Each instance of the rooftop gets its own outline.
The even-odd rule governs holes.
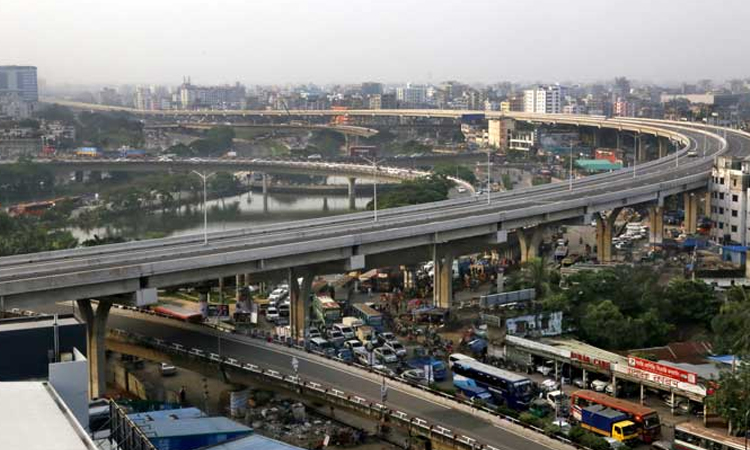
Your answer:
[[[605,171],[618,170],[622,168],[622,164],[618,163],[613,163],[608,160],[604,159],[579,159],[575,161],[576,166],[584,170],[589,171]]]
[[[237,439],[206,448],[206,450],[299,450],[300,448],[289,444],[258,435],[249,436]]]
[[[0,382],[0,433],[3,449],[46,450],[93,450],[97,448],[52,387],[47,382]]]

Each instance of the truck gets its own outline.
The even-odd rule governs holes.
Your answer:
[[[349,316],[342,318],[342,322],[343,324],[352,328],[356,330],[358,328],[365,324],[359,319],[355,317]]]
[[[635,423],[630,420],[627,414],[599,405],[592,405],[581,409],[581,415],[580,426],[585,429],[604,436],[612,438],[625,443],[636,441],[639,437],[639,430]]]

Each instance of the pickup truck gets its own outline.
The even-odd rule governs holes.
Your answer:
[[[592,405],[581,409],[581,419],[580,423],[581,427],[595,433],[621,441],[626,443],[637,440],[639,436],[639,430],[635,423],[629,420],[629,415],[600,405]]]

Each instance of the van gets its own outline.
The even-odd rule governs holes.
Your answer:
[[[333,346],[330,342],[325,339],[317,337],[319,338],[313,338],[309,340],[309,347],[310,351],[324,354],[327,356],[332,356],[335,354],[335,350]]]
[[[333,324],[333,329],[339,331],[344,337],[347,340],[356,338],[356,334],[353,328],[342,323]]]
[[[470,356],[458,353],[454,353],[449,356],[448,361],[449,367],[451,370],[453,366],[456,361],[465,360],[474,360],[476,359]]]

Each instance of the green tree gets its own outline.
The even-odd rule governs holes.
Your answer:
[[[663,295],[665,301],[670,309],[670,314],[676,324],[683,325],[696,323],[708,326],[711,320],[719,311],[720,304],[717,299],[714,290],[710,285],[698,280],[687,280],[682,278],[678,278],[670,281]]]
[[[580,324],[580,332],[583,338],[589,343],[606,348],[622,348],[630,331],[629,322],[616,305],[610,300],[606,300],[598,304],[592,305],[581,319]]]
[[[739,286],[735,286],[727,292],[727,302],[721,306],[719,314],[714,317],[711,321],[711,327],[714,333],[713,346],[716,353],[743,354],[750,354],[750,309],[750,298],[744,288]]]
[[[707,400],[712,408],[731,425],[733,431],[750,431],[746,429],[745,417],[750,413],[750,364],[746,363],[740,363],[735,371],[726,371],[721,373],[718,384],[719,385],[714,394],[708,397]]]
[[[514,287],[518,289],[531,288],[535,289],[537,298],[543,298],[550,290],[550,268],[545,258],[533,258],[522,264],[520,271],[516,275],[517,279],[513,281]]]

